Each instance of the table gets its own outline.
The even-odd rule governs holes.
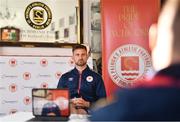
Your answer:
[[[17,112],[17,113],[4,116],[0,117],[0,122],[25,122],[30,119],[34,117],[32,113],[33,112]],[[88,122],[88,118],[87,120],[88,115],[71,114],[69,118],[70,118],[68,122],[78,122],[76,121],[80,122],[84,122],[84,121]]]

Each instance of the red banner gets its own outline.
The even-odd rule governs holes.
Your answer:
[[[152,69],[152,67],[149,47],[148,44],[148,32],[151,24],[157,22],[159,12],[160,2],[159,0],[101,0],[102,24],[102,40],[103,44],[102,49],[102,67],[103,71],[102,71],[108,97],[116,89],[119,87],[127,87],[133,85],[137,80],[144,79]]]

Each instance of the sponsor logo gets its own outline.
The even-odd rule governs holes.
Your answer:
[[[74,65],[74,60],[71,58],[70,57],[68,62],[69,66],[73,67],[75,64]]]
[[[17,90],[17,85],[14,83],[12,83],[9,87],[9,91],[12,92],[16,92]]]
[[[126,44],[128,45],[124,45],[116,49],[111,55],[109,59],[108,66],[108,72],[113,82],[117,85],[121,87],[127,87],[133,85],[137,80],[144,79],[150,70],[152,70],[152,67],[151,58],[148,52],[143,48],[137,45],[133,44]]]
[[[69,77],[71,78],[68,78],[68,81],[73,81],[73,77]]]
[[[50,78],[52,76],[48,74],[38,74],[37,77],[38,78],[42,77],[43,78]]]
[[[45,4],[41,2],[34,2],[30,4],[29,4],[26,9],[25,12],[25,17],[26,21],[32,28],[37,29],[43,29],[47,27],[48,27],[48,26],[51,22],[52,18],[52,14],[50,8]]]
[[[31,102],[31,98],[29,96],[25,96],[27,97],[24,97],[23,101],[25,105],[29,105]]]
[[[21,89],[30,89],[30,90],[36,87],[34,86],[22,86]]]
[[[23,61],[22,60],[21,65],[35,65],[37,63],[35,62],[27,61]]]
[[[9,61],[9,65],[12,67],[15,67],[17,64],[17,60],[13,58],[14,59],[10,59]]]
[[[60,78],[62,74],[61,72],[56,72],[55,75],[56,78],[59,79],[60,79]]]
[[[2,100],[2,104],[15,104],[19,102],[15,100]]]
[[[40,62],[40,65],[44,67],[48,65],[48,61],[46,59],[42,59]]]
[[[45,82],[44,82],[39,86],[42,88],[48,88],[48,84]]]
[[[6,115],[6,113],[0,113],[0,116],[2,116]]]
[[[52,62],[55,64],[60,64],[60,65],[64,64],[68,64],[66,62],[56,61]]]
[[[0,86],[0,90],[5,90],[7,88]]]
[[[91,76],[87,76],[89,77],[86,77],[87,82],[92,82],[93,81],[93,77]]]
[[[24,80],[30,80],[31,76],[31,73],[27,72],[26,71],[23,75]]]
[[[2,61],[1,61],[0,60],[0,64],[6,64],[5,60],[4,62]]]
[[[9,112],[9,114],[13,114],[17,112],[17,109],[11,109]]]
[[[10,75],[5,74],[1,75],[2,80],[3,79],[10,78],[11,79],[18,78],[18,76],[14,75]]]

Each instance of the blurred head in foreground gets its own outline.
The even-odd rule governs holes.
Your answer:
[[[180,0],[167,0],[163,8],[159,17],[158,22],[157,24],[153,24],[150,29],[149,33],[150,47],[152,51],[152,59],[155,70],[160,70],[167,67],[171,65],[180,63],[180,56],[179,54],[180,50],[179,46],[180,48]]]
[[[149,121],[158,120],[180,120],[180,77],[180,53],[179,55],[180,49],[180,0],[167,0],[162,10],[157,23],[152,25],[149,32],[150,36],[149,35],[150,41],[150,47],[152,51],[152,55],[153,65],[156,70],[159,70],[155,76],[151,80],[139,82],[141,83],[133,88],[120,89],[117,94],[115,100],[110,104],[93,112],[90,118],[91,121],[126,121],[130,121],[134,120],[138,121],[143,120]]]

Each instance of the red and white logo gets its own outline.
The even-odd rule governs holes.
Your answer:
[[[31,98],[28,96],[24,97],[24,100],[23,101],[25,105],[29,105],[31,102]]]
[[[138,77],[139,73],[139,56],[122,56],[120,60],[121,60],[121,67],[120,65],[121,69],[120,68],[121,72],[121,73],[124,78],[124,79],[129,80],[134,80]]]
[[[48,65],[48,61],[44,58],[43,60],[42,58],[40,62],[41,66],[46,67]]]
[[[55,76],[57,79],[61,79],[60,78],[62,74],[61,72],[56,72]]]
[[[17,112],[17,109],[11,109],[9,113],[9,114],[13,114]]]
[[[71,58],[73,57],[69,58],[68,64],[70,65],[68,66],[74,66],[74,60]]]
[[[13,58],[9,60],[9,64],[11,67],[15,67],[17,64],[17,60]]]
[[[91,76],[87,76],[86,78],[87,82],[92,82],[93,81],[93,77]]]
[[[121,87],[127,87],[133,85],[137,80],[144,79],[152,69],[152,65],[151,58],[148,52],[143,48],[137,45],[133,44],[126,44],[128,45],[124,45],[116,49],[111,55],[109,59],[108,66],[108,71],[111,78],[113,82],[117,85]]]
[[[48,84],[45,82],[43,82],[40,87],[43,88],[48,88]]]
[[[26,80],[30,80],[31,76],[31,73],[27,72],[26,71],[23,75],[23,78]]]
[[[14,83],[13,83],[9,86],[9,90],[12,92],[16,92],[17,90],[17,85]]]

